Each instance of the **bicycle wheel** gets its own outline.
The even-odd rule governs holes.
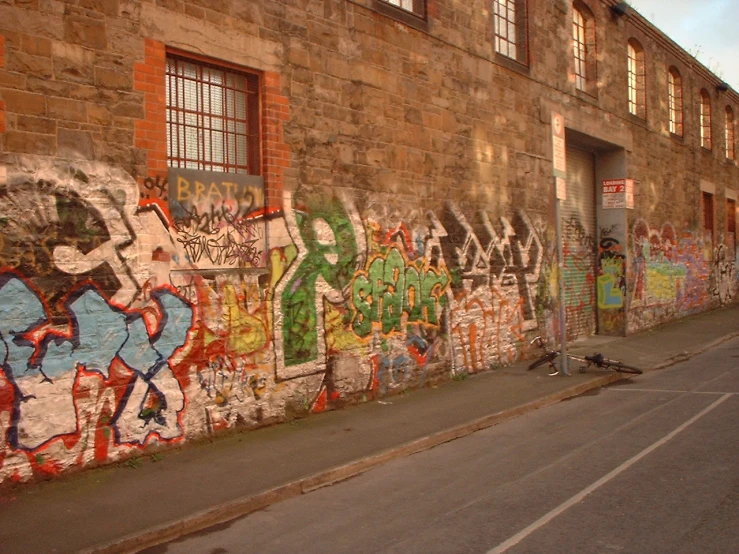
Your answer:
[[[620,362],[612,361],[608,360],[604,360],[604,365],[616,371],[625,373],[634,374],[642,374],[643,372],[642,370],[635,367],[624,364]]]
[[[557,352],[552,352],[546,354],[530,364],[528,368],[530,371],[546,363],[548,363],[554,360],[558,354]]]

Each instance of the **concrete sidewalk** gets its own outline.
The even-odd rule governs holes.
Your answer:
[[[132,552],[262,508],[270,504],[344,479],[390,460],[435,446],[513,417],[618,380],[623,376],[607,372],[574,373],[569,377],[548,377],[546,367],[527,372],[525,362],[443,385],[255,431],[235,434],[161,454],[160,461],[144,456],[142,465],[126,464],[82,472],[61,480],[23,486],[0,493],[0,549],[3,553]],[[665,367],[739,334],[739,306],[735,305],[678,321],[640,334],[623,338],[596,337],[570,345],[572,353],[600,352],[646,370]]]

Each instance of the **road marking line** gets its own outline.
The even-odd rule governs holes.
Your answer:
[[[699,413],[691,418],[667,435],[628,460],[604,476],[534,522],[515,535],[487,552],[487,554],[500,554],[517,544],[543,526],[574,505],[580,502],[588,495],[630,467],[655,450],[669,441],[681,432],[720,405],[735,394],[725,394]]]
[[[634,388],[608,388],[607,390],[610,392],[646,392],[669,393],[692,394],[722,395],[735,395],[739,393],[724,391],[708,391],[690,390],[668,389],[656,389]]]

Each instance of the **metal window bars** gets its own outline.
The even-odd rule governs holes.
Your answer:
[[[166,66],[166,119],[168,154],[168,164],[173,167],[237,173],[260,174],[259,121],[259,78],[257,74],[244,73],[206,63],[168,54]]]

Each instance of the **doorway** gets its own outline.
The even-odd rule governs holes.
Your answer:
[[[596,159],[595,152],[579,146],[567,144],[566,150],[567,182],[567,195],[561,206],[562,230],[564,262],[563,267],[565,314],[568,341],[593,335],[597,332],[597,302],[596,298],[597,242],[595,169]]]

